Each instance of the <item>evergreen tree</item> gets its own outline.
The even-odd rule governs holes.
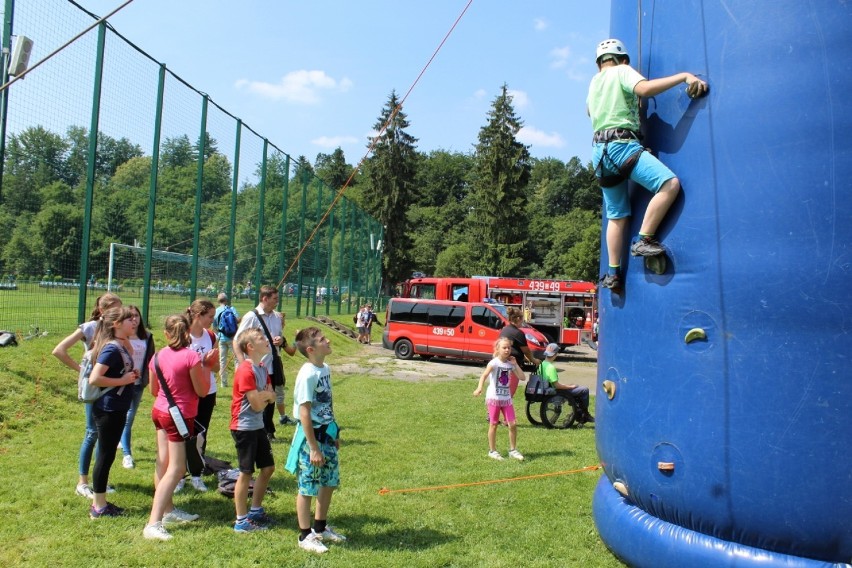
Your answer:
[[[387,294],[395,283],[405,279],[410,271],[411,263],[409,255],[410,245],[409,227],[406,222],[406,212],[417,199],[416,185],[415,181],[417,169],[418,156],[415,144],[418,140],[404,131],[410,125],[404,112],[398,109],[399,103],[396,92],[392,91],[384,108],[374,127],[377,132],[387,125],[386,129],[371,141],[375,144],[373,154],[367,163],[366,176],[369,181],[369,187],[363,189],[364,208],[384,226],[383,261],[382,280]]]
[[[505,83],[488,114],[489,123],[480,130],[475,151],[475,165],[469,204],[471,208],[469,238],[480,274],[503,276],[517,274],[524,261],[523,255],[527,240],[526,231],[522,229],[528,200],[527,189],[530,177],[531,161],[528,147],[517,141],[516,135],[524,124],[515,114],[508,88]]]

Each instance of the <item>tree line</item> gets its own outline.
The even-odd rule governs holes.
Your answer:
[[[419,151],[408,116],[400,108],[396,92],[391,92],[373,127],[378,134],[368,141],[374,150],[356,174],[339,147],[329,154],[319,153],[312,165],[304,155],[292,161],[276,152],[267,159],[265,224],[267,241],[286,244],[289,260],[296,254],[295,231],[302,211],[297,193],[306,179],[310,187],[324,186],[324,207],[349,180],[344,196],[381,222],[383,228],[382,277],[385,294],[415,271],[436,275],[483,275],[596,280],[599,260],[601,201],[593,170],[574,156],[565,163],[556,158],[535,159],[516,137],[524,123],[515,113],[507,85],[503,85],[470,152]],[[78,278],[83,209],[88,161],[88,132],[76,125],[59,134],[34,125],[8,138],[0,198],[0,223],[7,228],[5,243],[0,243],[0,273],[39,278],[46,274]],[[200,256],[222,259],[228,245],[233,164],[218,148],[218,142],[208,134],[202,144],[185,135],[163,140],[160,152],[153,248],[183,253],[191,253],[199,150],[203,147],[203,163]],[[100,133],[95,164],[95,197],[92,217],[90,266],[106,266],[109,242],[145,243],[152,157],[126,138],[116,139]],[[254,273],[257,232],[256,217],[260,202],[258,183],[244,182],[238,191],[235,275]],[[291,187],[285,238],[280,238],[284,180]],[[276,280],[274,262],[264,263],[264,279]],[[304,209],[311,223],[320,219],[315,206]],[[278,258],[277,247],[264,254]]]

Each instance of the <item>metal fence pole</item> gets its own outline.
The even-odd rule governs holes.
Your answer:
[[[320,291],[318,275],[319,261],[320,224],[322,213],[323,182],[320,179],[319,183],[316,210],[316,231],[314,234],[315,238],[312,243],[314,253],[313,258],[313,276],[312,280],[313,284],[313,299],[311,315],[316,318],[316,306]]]
[[[160,64],[159,69],[157,100],[155,114],[154,135],[149,186],[149,193],[148,214],[146,230],[146,239],[145,262],[143,278],[142,301],[142,314],[144,321],[148,323],[150,329],[150,288],[152,265],[152,257],[154,234],[154,227],[158,177],[161,133],[166,72],[166,64]]]
[[[225,292],[228,296],[230,301],[232,302],[235,260],[236,211],[239,182],[239,167],[241,147],[241,141],[242,119],[237,119],[235,138],[234,161],[230,211],[230,220],[228,250],[228,257],[226,271],[226,275]]]
[[[307,202],[308,178],[307,171],[302,167],[300,173],[302,180],[302,194],[300,218],[300,227],[298,249],[301,252],[304,245],[305,233],[305,221]],[[297,318],[301,316],[301,303],[304,290],[303,271],[303,258],[304,254],[300,254],[298,260],[297,295],[296,314]]]
[[[266,183],[268,147],[268,139],[264,138],[263,143],[263,150],[261,166],[261,175],[259,197],[258,228],[256,254],[255,281],[254,288],[255,304],[259,303],[259,291],[262,280],[262,270],[263,266],[262,249],[265,229],[264,225]]]
[[[13,28],[14,0],[5,0],[3,33],[2,40],[2,67],[0,67],[0,84],[7,84],[9,75],[8,71],[9,61],[9,56],[11,52],[11,39]],[[2,203],[2,191],[5,160],[6,138],[8,103],[9,89],[7,88],[0,92],[0,203]]]
[[[348,275],[349,281],[348,285],[347,312],[351,313],[352,309],[352,297],[354,290],[353,276],[355,259],[355,247],[357,232],[355,225],[355,208],[354,203],[349,202],[349,207],[351,219],[350,226],[351,240],[352,242],[349,248],[349,271]]]
[[[91,120],[89,134],[88,156],[83,228],[81,246],[78,304],[78,323],[82,323],[85,319],[91,222],[95,176],[95,164],[97,156],[97,137],[99,129],[100,105],[103,71],[106,25],[103,21],[98,27],[97,53],[96,58]]]
[[[325,312],[326,317],[330,314],[330,306],[332,298],[331,281],[331,274],[333,253],[332,242],[334,223],[334,208],[332,208],[329,214],[329,223],[327,229],[328,236],[327,241],[327,259],[324,286],[326,289],[326,297],[324,298]]]
[[[207,130],[208,95],[203,95],[202,100],[201,122],[199,139],[198,144],[198,154],[196,188],[195,211],[192,256],[189,299],[191,303],[196,299],[199,256],[200,226],[201,222],[201,204],[203,192],[203,178],[206,146]]]
[[[290,155],[285,155],[284,177],[283,184],[282,207],[281,233],[279,243],[279,268],[277,281],[282,282],[284,273],[286,260],[286,234],[287,218],[289,195],[289,183]],[[279,291],[279,299],[278,308],[280,312],[286,289],[286,283],[282,283],[285,287]]]
[[[340,238],[338,262],[337,281],[338,296],[337,299],[337,311],[338,315],[342,312],[343,273],[345,265],[344,249],[345,249],[347,201],[345,198],[344,198],[340,200],[341,205],[340,222]]]

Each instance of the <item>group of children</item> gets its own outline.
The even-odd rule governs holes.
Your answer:
[[[109,473],[119,447],[125,451],[124,467],[135,467],[130,448],[129,430],[146,385],[154,397],[151,417],[156,430],[157,444],[153,504],[142,536],[154,540],[171,540],[167,526],[195,521],[199,516],[176,508],[172,497],[186,473],[186,438],[194,435],[200,419],[210,424],[202,403],[215,387],[219,355],[214,337],[210,337],[206,349],[197,349],[200,338],[206,339],[214,308],[209,301],[197,301],[185,312],[165,319],[164,334],[167,345],[156,352],[136,306],[124,306],[115,294],[105,294],[99,298],[91,319],[57,345],[52,354],[78,373],[82,368],[67,352],[76,342],[83,342],[93,365],[88,381],[104,390],[95,402],[86,403],[86,435],[81,446],[77,493],[92,500],[88,515],[93,519],[121,516],[125,510],[107,501]],[[296,349],[308,359],[297,375],[294,391],[293,415],[298,418],[286,468],[298,478],[296,509],[300,532],[299,547],[312,552],[326,553],[328,544],[347,540],[326,523],[333,490],[339,485],[338,428],[333,412],[330,370],[324,360],[332,348],[319,329],[311,327],[296,333]],[[234,374],[230,428],[236,449],[240,474],[235,487],[236,533],[266,530],[272,522],[262,507],[263,498],[275,465],[262,414],[277,398],[265,364],[272,349],[264,331],[252,327],[234,337],[244,358]],[[255,469],[259,469],[249,509],[248,492]],[[93,482],[89,485],[89,464],[97,446]],[[311,523],[312,499],[316,498],[316,512]]]

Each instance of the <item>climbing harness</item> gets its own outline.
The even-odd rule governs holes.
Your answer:
[[[641,141],[641,134],[632,130],[619,128],[596,131],[593,138],[594,143],[604,143],[601,159],[595,167],[595,174],[600,186],[604,188],[613,187],[628,179],[645,149],[641,148],[632,154],[619,166],[608,154],[608,144],[613,141],[628,140]],[[608,170],[619,172],[608,175],[604,175],[604,160],[607,160]]]

